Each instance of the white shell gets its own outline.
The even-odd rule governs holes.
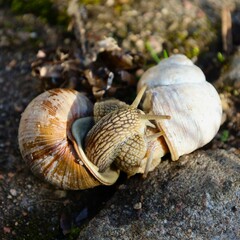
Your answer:
[[[172,119],[159,121],[157,123],[158,127],[165,133],[165,140],[169,148],[173,160],[177,160],[181,156],[189,153],[203,146],[212,140],[219,128],[221,123],[222,110],[220,98],[214,87],[206,81],[203,72],[184,55],[174,55],[169,58],[164,60],[154,67],[149,69],[142,77],[137,88],[140,89],[143,85],[147,84],[149,89],[147,92],[143,105],[144,110],[151,112],[157,115],[170,115]]]

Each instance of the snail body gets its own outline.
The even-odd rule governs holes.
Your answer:
[[[120,110],[113,111],[102,118],[102,120],[98,121],[94,127],[90,131],[87,136],[86,141],[86,154],[93,163],[98,166],[100,171],[102,172],[113,163],[120,154],[125,150],[124,156],[122,158],[126,157],[132,161],[134,166],[139,159],[143,159],[147,148],[147,145],[144,140],[144,136],[145,128],[144,124],[138,116],[140,114],[140,110],[134,109],[118,109]],[[136,150],[138,154],[134,155],[134,150]],[[126,144],[130,149],[126,150]],[[135,148],[140,148],[138,152]],[[128,156],[132,153],[132,157]]]
[[[156,127],[148,120],[159,119],[169,119],[171,116],[163,115],[147,115],[142,111],[137,108],[146,88],[144,86],[138,94],[131,106],[119,101],[107,101],[100,104],[97,103],[94,107],[96,116],[103,115],[100,119],[87,134],[85,148],[86,154],[91,162],[98,166],[100,172],[104,172],[111,164],[115,164],[117,168],[125,172],[130,176],[135,174],[144,172],[148,162],[147,158],[148,147],[150,142],[147,135],[146,136],[147,127],[154,128]],[[158,133],[150,135],[156,140],[161,133],[158,130]]]

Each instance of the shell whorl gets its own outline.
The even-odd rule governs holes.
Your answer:
[[[206,81],[205,75],[203,73],[200,68],[193,64],[193,62],[185,56],[180,54],[177,54],[163,60],[157,65],[147,70],[142,76],[138,84],[138,92],[144,85],[148,85],[148,89],[154,88],[160,86],[177,84],[196,83],[201,83]]]
[[[73,90],[65,89],[54,89],[45,92],[36,97],[28,106],[23,113],[21,119],[19,129],[19,145],[21,153],[28,166],[30,166],[32,172],[54,185],[64,189],[83,189],[96,186],[100,184],[95,178],[89,178],[89,170],[78,162],[79,157],[73,147],[72,143],[69,138],[70,130],[72,124],[76,119],[92,115],[92,104],[84,95]]]

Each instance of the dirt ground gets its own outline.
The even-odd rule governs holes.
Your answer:
[[[32,70],[31,65],[34,60],[39,49],[55,48],[62,46],[70,48],[77,45],[73,35],[63,31],[56,26],[50,26],[32,15],[24,15],[16,16],[7,9],[0,9],[0,124],[0,239],[76,239],[81,229],[104,205],[117,189],[120,183],[127,181],[124,175],[115,186],[109,187],[98,187],[94,189],[82,191],[69,191],[59,190],[36,178],[30,171],[23,161],[18,148],[18,127],[21,114],[30,101],[43,90],[40,80],[31,74]],[[225,121],[215,139],[203,149],[224,149],[239,154],[240,138],[239,132],[240,120],[240,108],[239,89],[220,84],[218,89],[225,104]],[[199,59],[199,64],[208,76],[219,76],[225,65],[212,64],[213,71],[208,72],[204,56]],[[128,41],[123,41],[126,47]],[[220,77],[215,77],[215,82]]]

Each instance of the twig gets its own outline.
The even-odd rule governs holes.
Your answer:
[[[85,42],[86,44],[85,30],[81,12],[82,12],[82,9],[80,8],[77,0],[71,0],[68,6],[68,10],[67,11],[69,16],[74,18],[74,25],[75,35],[80,44],[81,50],[83,55],[85,55],[87,51],[86,49]]]
[[[222,33],[223,49],[227,54],[231,53],[232,49],[232,25],[231,14],[231,10],[228,8],[223,8],[222,11]]]

